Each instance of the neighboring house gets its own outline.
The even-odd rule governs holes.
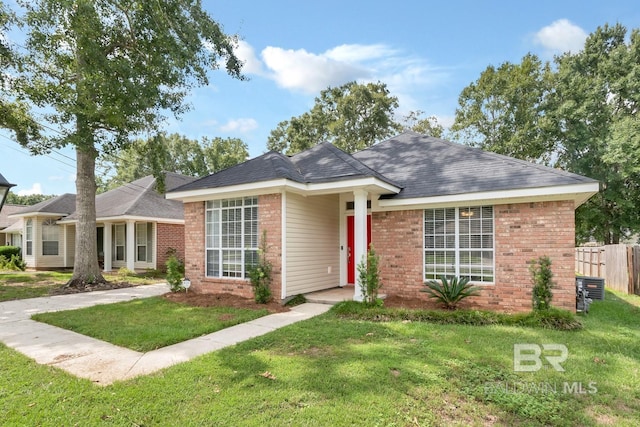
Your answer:
[[[0,212],[0,246],[6,245],[11,246],[22,247],[21,230],[22,232],[22,221],[17,221],[14,219],[7,217],[25,208],[25,205],[21,205],[5,204]]]
[[[545,255],[551,257],[555,283],[554,305],[575,311],[574,242],[574,209],[598,192],[599,182],[585,177],[487,152],[443,140],[408,132],[351,155],[326,142],[291,157],[271,152],[168,192],[166,198],[184,201],[186,275],[191,281],[193,289],[200,292],[229,292],[250,297],[251,286],[247,279],[248,270],[256,263],[261,239],[266,236],[267,258],[273,265],[273,293],[279,299],[356,282],[358,262],[364,258],[369,240],[380,257],[382,293],[426,300],[423,282],[442,274],[465,276],[483,288],[481,296],[470,299],[470,306],[506,311],[522,311],[531,309],[531,277],[529,266],[532,259]],[[359,287],[354,285],[354,300],[362,299]]]
[[[98,257],[105,272],[124,267],[134,270],[163,268],[169,248],[175,249],[182,259],[184,251],[184,224],[183,207],[180,202],[165,199],[156,189],[156,178],[148,176],[96,196],[96,214]],[[75,228],[78,218],[75,208],[75,195],[65,194],[20,210],[8,217],[22,220],[23,257],[29,269],[73,268],[75,253]],[[168,172],[165,177],[165,187],[169,189],[191,182],[194,178]]]

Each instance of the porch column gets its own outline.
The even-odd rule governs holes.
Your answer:
[[[364,297],[360,287],[359,275],[357,269],[358,264],[366,257],[367,249],[367,191],[363,190],[354,190],[354,251],[355,261],[354,265],[355,271],[354,301],[363,301]]]
[[[104,222],[103,235],[103,251],[104,271],[108,272],[112,271],[112,232],[112,222]]]
[[[127,220],[126,227],[126,249],[125,247],[127,269],[135,272],[135,255],[136,251],[135,244],[135,220]]]

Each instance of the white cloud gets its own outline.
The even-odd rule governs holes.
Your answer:
[[[25,196],[37,194],[43,194],[42,187],[40,183],[34,183],[30,189],[22,190],[17,191],[16,195],[21,196]]]
[[[579,51],[584,47],[584,43],[588,35],[582,28],[572,23],[566,19],[560,19],[541,29],[534,35],[534,42],[544,47],[548,53],[555,54],[561,54],[569,51],[575,53]]]
[[[245,133],[255,129],[259,126],[256,120],[251,118],[240,118],[238,119],[230,120],[225,124],[220,127],[221,131],[230,132],[237,131],[235,132]]]
[[[235,54],[243,63],[242,72],[248,74],[252,74],[261,75],[264,73],[263,66],[259,58],[256,56],[254,48],[248,43],[244,41],[240,40],[235,50]]]
[[[287,89],[298,90],[309,93],[316,93],[330,86],[335,86],[349,81],[369,77],[369,71],[363,67],[349,62],[336,60],[325,54],[314,54],[302,49],[294,50],[268,46],[262,52],[262,57],[266,66],[271,71],[271,77],[280,86]]]
[[[408,56],[384,44],[363,45],[359,44],[344,44],[329,49],[322,53],[313,53],[301,48],[296,50],[270,46],[263,48],[259,59],[253,47],[246,42],[240,41],[236,50],[237,55],[244,62],[243,73],[258,75],[275,81],[279,86],[288,90],[312,94],[316,94],[330,86],[337,86],[351,81],[368,82],[383,81],[395,95],[396,90],[405,88],[408,93],[416,90],[416,85],[424,86],[440,80],[444,73],[430,67],[424,59]]]

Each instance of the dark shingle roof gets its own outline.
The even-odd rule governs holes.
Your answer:
[[[28,206],[13,213],[16,215],[33,214],[39,213],[67,215],[75,211],[76,196],[73,194],[66,193],[49,199],[33,205]]]
[[[96,196],[96,215],[97,219],[124,216],[131,216],[152,218],[173,219],[179,220],[184,218],[183,206],[181,202],[165,199],[164,195],[156,192],[156,179],[150,175]],[[167,189],[176,187],[194,180],[195,178],[172,173],[165,173],[165,185]],[[76,212],[69,216],[64,220],[78,220]]]
[[[0,212],[0,231],[8,227],[17,222],[16,218],[8,218],[8,216],[17,213],[27,207],[26,205],[21,205],[5,204]]]
[[[325,142],[317,145],[305,151],[289,157],[275,151],[271,151],[255,158],[175,189],[173,191],[185,191],[245,184],[267,181],[275,179],[286,179],[301,183],[319,183],[367,177],[375,177],[392,184],[394,183],[358,160],[329,143]]]
[[[484,151],[437,138],[429,137],[412,132],[406,132],[352,155],[357,159],[387,177],[402,184],[403,188],[399,194],[383,196],[383,198],[411,198],[461,194],[468,193],[554,186],[598,182],[590,178]]]

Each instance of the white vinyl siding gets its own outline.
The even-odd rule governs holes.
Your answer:
[[[259,244],[258,225],[258,197],[246,197],[244,198],[209,201],[206,204],[205,225],[206,277],[247,278],[250,268],[256,265],[258,261],[258,248]]]
[[[475,282],[493,283],[494,279],[494,219],[492,206],[479,206],[476,207],[428,209],[424,211],[424,271],[426,280],[435,279],[440,275],[466,277]]]
[[[291,296],[338,286],[340,282],[340,235],[339,196],[335,195],[303,197],[292,193],[286,193],[286,296]]]

